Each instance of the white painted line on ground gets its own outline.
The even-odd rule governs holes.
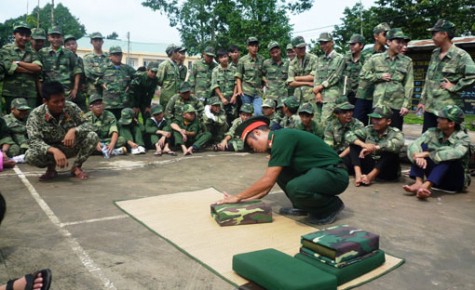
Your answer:
[[[69,231],[61,227],[61,223],[58,218],[32,185],[28,180],[21,170],[15,165],[14,170],[20,179],[27,188],[32,196],[54,225],[58,227],[58,229],[61,234],[70,245],[71,248],[79,258],[82,263],[88,271],[96,276],[102,283],[105,289],[117,289],[114,285],[111,280],[107,278],[101,269],[95,263],[72,235]]]
[[[62,223],[61,222],[60,227],[62,227],[74,225],[97,222],[104,221],[112,220],[121,219],[129,217],[128,215],[117,215],[119,216],[114,216],[101,218],[93,219],[86,220],[73,222]]]

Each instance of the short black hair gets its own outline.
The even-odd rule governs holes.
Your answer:
[[[24,34],[28,36],[31,36],[31,30],[26,28],[21,27],[16,29],[13,32],[13,34],[17,33]]]
[[[240,51],[239,47],[235,45],[230,45],[228,49],[228,53],[233,52]]]
[[[288,109],[292,114],[296,114],[297,113],[299,108],[297,107],[290,107],[286,106]]]
[[[51,100],[50,99],[52,95],[65,94],[65,92],[64,88],[60,82],[56,81],[48,81],[50,82],[45,82],[42,87],[42,97],[47,100]]]
[[[227,56],[227,52],[223,49],[219,49],[216,54],[218,59],[221,57],[226,56]]]

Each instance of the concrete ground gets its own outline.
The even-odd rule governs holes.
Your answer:
[[[39,182],[38,177],[44,171],[24,164],[0,173],[0,189],[7,201],[8,211],[0,230],[0,284],[10,279],[48,266],[53,272],[53,289],[233,289],[232,286],[125,214],[114,205],[113,201],[131,199],[213,187],[235,194],[258,178],[264,171],[267,161],[265,154],[246,154],[203,152],[190,157],[155,156],[149,151],[146,155],[113,157],[110,161],[94,155],[84,166],[91,178],[86,181],[75,180],[65,171],[53,182]],[[380,248],[393,255],[406,259],[406,263],[398,269],[357,289],[475,289],[475,278],[473,272],[475,261],[475,200],[474,185],[470,187],[468,193],[458,194],[435,193],[433,197],[424,202],[404,195],[401,186],[411,181],[406,176],[396,183],[377,183],[369,187],[356,188],[351,184],[341,197],[347,206],[335,224],[347,224],[380,234]],[[265,200],[271,204],[276,213],[280,207],[290,205],[284,194],[276,186]],[[407,135],[417,136],[420,129],[406,126]]]

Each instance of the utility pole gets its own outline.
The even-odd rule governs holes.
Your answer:
[[[360,34],[363,35],[363,16],[362,18],[363,6],[361,0],[359,1],[360,5]]]
[[[51,26],[54,26],[55,25],[54,16],[54,9],[55,3],[54,5],[54,0],[51,0],[52,4],[51,11]]]
[[[37,15],[37,27],[35,28],[39,28],[40,22],[40,0],[38,0],[38,4]]]
[[[129,61],[130,57],[130,32],[127,32],[127,52],[126,63],[130,65]]]

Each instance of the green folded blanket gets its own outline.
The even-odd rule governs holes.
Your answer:
[[[233,204],[222,204],[218,205],[214,204],[211,205],[211,214],[212,216],[220,226],[225,226],[240,225],[260,223],[268,223],[272,222],[272,207],[259,200],[253,200],[251,201],[244,202]]]

